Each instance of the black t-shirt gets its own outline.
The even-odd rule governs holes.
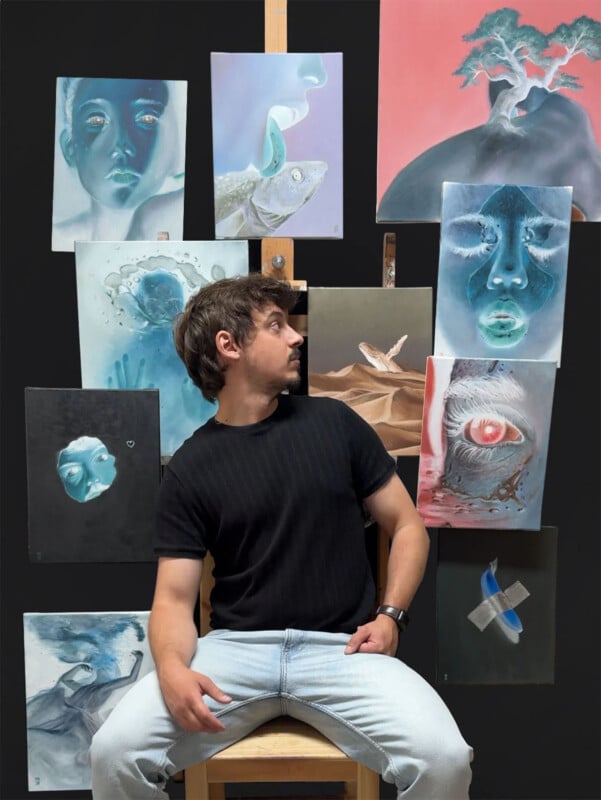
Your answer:
[[[238,630],[300,629],[350,633],[369,618],[376,592],[366,551],[362,500],[384,485],[395,471],[395,463],[370,425],[344,403],[330,398],[281,395],[275,412],[266,420],[247,426],[228,426],[211,419],[182,444],[166,467],[159,495],[155,553],[159,556],[202,558],[209,549],[215,561],[215,586],[211,596],[211,627]]]

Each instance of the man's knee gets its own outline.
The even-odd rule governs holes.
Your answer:
[[[457,737],[449,737],[444,739],[440,748],[433,759],[436,766],[436,770],[440,772],[441,776],[448,780],[453,784],[457,783],[469,786],[471,779],[471,763],[473,759],[473,750],[463,739],[459,734]]]
[[[106,766],[110,765],[112,770],[123,759],[125,755],[131,749],[124,740],[124,737],[116,725],[112,725],[109,717],[94,734],[89,750],[90,758],[93,772],[95,768],[105,769]]]

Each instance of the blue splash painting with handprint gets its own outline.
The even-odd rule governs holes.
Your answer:
[[[249,274],[248,241],[156,241],[139,242],[75,242],[75,252],[82,388],[142,389],[155,388],[159,389],[161,457],[169,457],[200,426],[217,412],[217,404],[206,400],[190,380],[174,346],[172,324],[190,296],[203,286],[222,278]]]

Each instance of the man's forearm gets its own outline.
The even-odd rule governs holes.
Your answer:
[[[162,670],[172,665],[177,664],[188,667],[197,647],[198,633],[194,622],[187,609],[183,609],[169,605],[155,605],[152,609],[149,621],[149,643],[157,671],[160,675]]]
[[[388,562],[387,577],[382,603],[405,609],[408,609],[422,581],[425,572],[430,543],[429,537],[426,530],[418,525],[409,525],[396,531],[392,537]]]

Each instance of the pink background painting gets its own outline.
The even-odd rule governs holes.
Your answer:
[[[597,0],[543,0],[522,0],[506,3],[496,0],[463,0],[459,3],[448,0],[380,0],[380,29],[378,123],[377,206],[397,172],[430,147],[451,136],[486,122],[489,113],[488,80],[462,89],[463,77],[452,74],[478,42],[463,42],[462,36],[475,30],[485,14],[508,7],[520,12],[519,25],[531,24],[547,35],[561,22],[570,23],[579,16],[585,15],[597,20],[601,19],[601,3]],[[588,111],[597,142],[601,145],[601,64],[580,55],[571,60],[564,69],[569,73],[578,76],[582,89],[560,91]]]

